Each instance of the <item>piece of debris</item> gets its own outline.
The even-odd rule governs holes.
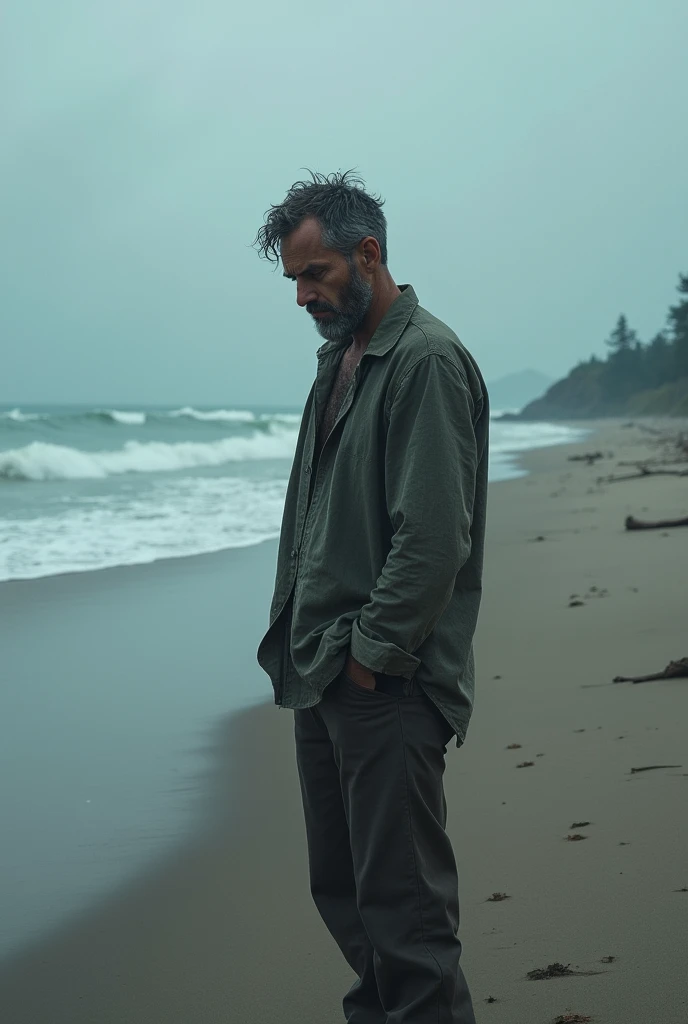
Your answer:
[[[500,675],[495,675],[493,678],[493,680],[501,680],[502,676]]]
[[[570,965],[566,965],[556,962],[543,969],[538,969],[528,972],[527,977],[532,980],[544,980],[573,975],[576,973],[570,969]]]
[[[500,902],[511,898],[508,894],[501,892],[494,892],[487,900],[487,902]]]
[[[612,963],[616,961],[616,957],[611,955],[609,956],[602,957],[600,962],[605,963]]]
[[[544,753],[539,753],[535,755],[537,756],[535,757],[540,758],[545,756]]]
[[[555,962],[544,969],[540,969],[528,972],[527,977],[532,980],[544,980],[570,976],[587,977],[598,975],[607,972],[598,971],[594,970],[590,971],[572,970],[569,965],[565,965]]]
[[[628,842],[620,841],[618,845],[620,846],[624,846],[629,845],[631,844]]]
[[[565,837],[566,841],[571,842],[583,841],[588,838],[587,836],[577,833],[573,834],[569,834]]]
[[[497,998],[493,996],[488,996],[485,1000],[486,1003],[491,1004],[498,1002]]]
[[[618,676],[614,678],[613,683],[630,682],[635,684],[666,679],[679,678],[684,678],[688,677],[688,656],[671,662],[662,671],[648,675],[633,677]]]
[[[539,535],[534,538],[533,537],[533,542],[543,542],[546,540],[545,536],[541,535]]]
[[[512,743],[507,746],[506,750],[521,749],[522,747],[523,746],[519,743]]]
[[[534,762],[530,761],[525,761],[521,763],[520,763],[515,767],[519,768],[523,768],[527,767],[534,766]]]
[[[682,887],[682,888],[675,890],[674,891],[674,892],[679,893],[688,893],[688,887]]]
[[[585,728],[581,728],[581,729],[574,730],[575,733],[583,733],[586,731]]]
[[[572,608],[575,607],[580,607],[584,606],[584,602],[580,599],[570,600],[568,607]]]
[[[568,461],[578,462],[579,461],[584,461],[589,465],[593,465],[596,461],[604,458],[604,454],[598,451],[596,452],[591,452],[573,455],[568,457]]]
[[[679,768],[683,765],[652,765],[650,766],[646,766],[634,768],[631,768],[631,774],[634,774],[647,771],[671,768]]]
[[[671,520],[647,521],[639,520],[632,516],[628,516],[625,520],[625,530],[632,531],[662,529],[688,526],[688,517]]]
[[[589,821],[583,821],[581,822],[577,822],[573,823],[570,827],[572,829],[580,828],[588,826],[591,824]]]
[[[576,1013],[569,1013],[556,1017],[553,1024],[587,1024],[593,1020],[592,1016],[587,1016]]]

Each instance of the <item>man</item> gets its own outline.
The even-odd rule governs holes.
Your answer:
[[[305,813],[312,895],[322,918],[358,978],[343,1002],[348,1024],[475,1024],[471,1000],[461,968],[457,871],[448,835],[443,780],[446,749],[453,736],[461,746],[472,710],[474,686],[472,642],[480,602],[487,473],[488,402],[481,374],[453,331],[420,307],[411,286],[396,286],[387,268],[386,225],[381,200],[368,194],[359,179],[349,174],[320,175],[293,185],[283,203],[271,207],[255,241],[262,255],[283,265],[284,276],[296,284],[296,302],[309,313],[325,343],[318,351],[318,374],[306,404],[286,499],[270,625],[258,651],[259,662],[272,679],[277,705],[294,709],[297,760]]]

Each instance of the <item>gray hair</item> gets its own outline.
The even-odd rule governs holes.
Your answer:
[[[367,192],[363,181],[352,170],[328,175],[311,171],[311,180],[295,182],[282,203],[271,206],[265,215],[265,222],[258,232],[254,244],[262,258],[278,263],[281,241],[298,227],[306,217],[314,217],[321,225],[323,246],[349,257],[362,239],[372,235],[380,244],[382,265],[387,265],[387,230],[386,219],[382,211],[383,199]]]

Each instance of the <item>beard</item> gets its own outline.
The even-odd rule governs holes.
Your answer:
[[[309,303],[306,307],[308,313],[332,313],[327,320],[314,319],[315,328],[321,336],[328,341],[339,342],[347,340],[360,328],[370,308],[373,292],[372,285],[363,279],[355,266],[351,262],[350,279],[337,307],[326,303]]]

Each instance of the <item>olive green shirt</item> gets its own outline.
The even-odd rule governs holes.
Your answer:
[[[354,374],[333,429],[315,462],[317,431],[347,342],[326,342],[318,351],[318,373],[305,407],[285,503],[269,628],[259,647],[258,661],[272,679],[277,704],[291,709],[317,705],[326,687],[342,672],[348,652],[369,671],[415,679],[456,731],[458,745],[464,740],[474,701],[474,665],[472,643],[480,604],[487,489],[488,401],[484,383],[474,360],[447,326],[420,307],[412,287],[404,285],[374,334]]]

